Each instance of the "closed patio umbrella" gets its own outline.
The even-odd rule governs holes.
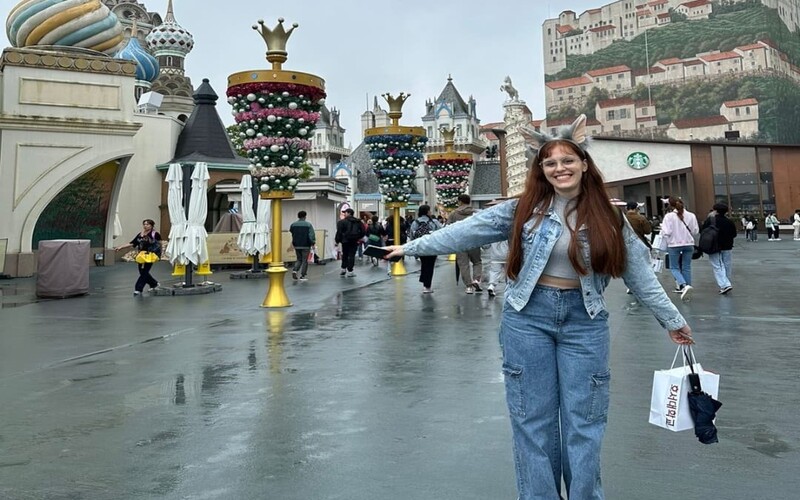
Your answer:
[[[207,214],[207,186],[209,178],[207,164],[199,161],[194,167],[191,177],[192,186],[186,228],[186,241],[184,252],[186,259],[196,265],[200,265],[208,260],[208,252],[206,244],[207,232],[204,226]]]
[[[253,209],[252,182],[252,177],[249,175],[244,175],[240,183],[240,187],[242,196],[241,206],[242,224],[237,242],[238,246],[243,253],[247,255],[253,255],[257,253],[255,245],[255,236],[257,228],[256,214]]]
[[[166,253],[169,258],[171,264],[178,263],[184,265],[187,263],[183,250],[185,246],[186,226],[187,221],[184,208],[182,204],[182,172],[181,165],[177,163],[173,163],[169,167],[167,175],[165,180],[168,184],[168,208],[171,225]]]
[[[257,209],[256,226],[254,240],[254,247],[257,252],[262,255],[266,255],[271,252],[270,229],[269,225],[271,214],[271,202],[264,200],[260,200]],[[272,228],[276,230],[281,230],[281,228]],[[278,248],[276,251],[280,251]]]

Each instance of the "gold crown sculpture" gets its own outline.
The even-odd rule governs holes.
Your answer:
[[[439,130],[444,140],[445,152],[441,153],[430,153],[427,158],[430,160],[463,160],[472,159],[472,155],[469,153],[460,153],[454,151],[455,138],[456,130],[453,128],[441,127]]]
[[[278,18],[278,25],[273,29],[266,27],[263,19],[257,20],[259,26],[253,24],[252,28],[260,33],[267,46],[266,58],[273,66],[273,70],[281,70],[282,63],[286,61],[288,56],[286,49],[286,45],[291,34],[300,25],[294,22],[291,28],[287,32],[283,26],[284,18]]]
[[[259,19],[257,24],[251,27],[260,34],[267,46],[266,58],[272,65],[272,70],[252,70],[235,73],[229,76],[228,83],[229,87],[242,84],[261,82],[277,82],[304,85],[324,89],[325,83],[324,79],[312,74],[282,69],[282,65],[288,58],[286,47],[287,42],[293,32],[299,25],[295,22],[288,31],[283,28],[284,18],[278,18],[278,25],[273,29],[266,27],[263,20]]]
[[[390,110],[388,114],[389,117],[392,121],[392,126],[399,126],[399,120],[402,116],[402,108],[405,102],[411,94],[405,94],[401,91],[397,98],[395,98],[389,93],[383,94],[382,97],[386,100],[389,105]]]

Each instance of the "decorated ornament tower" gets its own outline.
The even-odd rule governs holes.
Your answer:
[[[407,206],[409,197],[412,193],[417,169],[422,161],[424,148],[428,140],[423,127],[406,127],[398,125],[402,114],[402,107],[406,99],[411,96],[401,92],[397,98],[388,93],[383,95],[390,107],[389,116],[392,125],[366,129],[364,141],[368,148],[373,169],[378,179],[380,191],[384,198],[385,206],[393,210],[393,233],[395,242],[400,243],[400,209]],[[407,274],[402,260],[392,263],[391,275],[402,276]]]
[[[287,59],[286,44],[297,23],[287,31],[283,27],[284,18],[279,18],[275,29],[266,28],[262,19],[252,28],[259,32],[267,45],[266,59],[272,64],[272,69],[243,71],[229,76],[227,94],[250,164],[251,174],[260,192],[260,198],[271,202],[272,225],[270,262],[267,271],[270,283],[262,307],[286,307],[291,305],[284,287],[284,280],[287,269],[281,260],[282,200],[293,198],[311,144],[310,139],[326,96],[324,80],[316,75],[281,69]]]
[[[432,153],[428,155],[426,163],[431,174],[434,178],[438,202],[448,213],[458,207],[458,196],[467,192],[469,177],[473,164],[473,157],[471,153],[462,153],[454,152],[455,136],[455,129],[442,128],[440,131],[444,139],[445,153]]]

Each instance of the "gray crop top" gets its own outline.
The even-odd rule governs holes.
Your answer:
[[[556,242],[542,273],[541,274],[559,278],[575,280],[579,279],[578,274],[573,267],[568,256],[568,249],[572,238],[571,233],[566,224],[566,215],[568,204],[573,201],[555,194],[552,207],[555,214],[557,214],[562,224],[563,228],[562,234]],[[574,229],[576,223],[577,215],[577,211],[572,211],[569,217],[569,226]]]

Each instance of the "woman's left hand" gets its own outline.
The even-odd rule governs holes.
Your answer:
[[[695,343],[692,336],[692,331],[688,324],[686,324],[680,328],[676,330],[670,330],[669,333],[672,341],[677,344],[686,345],[690,345]]]

